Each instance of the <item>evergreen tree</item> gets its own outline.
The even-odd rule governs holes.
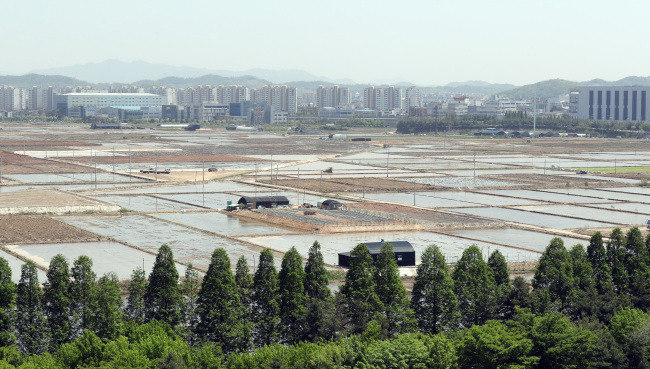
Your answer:
[[[391,243],[383,243],[377,259],[375,271],[375,289],[383,308],[382,313],[387,322],[386,332],[389,337],[399,333],[412,332],[416,325],[416,320],[408,299],[406,290],[399,276],[399,271]]]
[[[15,298],[16,286],[12,281],[12,271],[6,259],[0,257],[0,347],[7,347],[15,344],[14,327],[13,311],[15,304]]]
[[[309,299],[318,299],[325,300],[331,296],[331,292],[328,287],[329,281],[324,263],[323,257],[320,244],[315,240],[309,251],[308,259],[305,265],[305,277],[304,290]]]
[[[626,232],[625,241],[626,259],[625,261],[627,274],[632,280],[636,274],[640,274],[644,275],[648,274],[648,266],[646,262],[648,256],[642,233],[637,227],[633,227]]]
[[[587,254],[582,245],[577,244],[570,250],[569,255],[571,259],[574,283],[575,287],[585,291],[589,289],[594,285],[592,265],[588,260]]]
[[[511,286],[508,266],[504,256],[499,250],[495,250],[488,258],[488,265],[490,268],[494,277],[495,283],[495,292],[496,306],[495,317],[501,318],[507,314],[507,308],[505,301],[508,297]]]
[[[220,248],[214,251],[206,274],[204,278],[198,295],[197,306],[198,321],[196,327],[196,333],[201,339],[219,343],[224,352],[232,352],[238,349],[239,336],[243,328],[241,319],[242,309],[234,277],[230,268],[230,261],[224,249]]]
[[[238,260],[236,267],[235,280],[242,307],[242,322],[243,328],[240,339],[240,347],[242,351],[248,351],[251,347],[251,337],[253,329],[252,318],[252,300],[253,278],[250,272],[246,258],[242,255]]]
[[[452,276],[454,283],[454,291],[458,300],[461,322],[464,327],[470,327],[473,325],[482,324],[493,317],[496,309],[495,286],[494,278],[491,269],[483,259],[480,249],[476,245],[472,245],[464,251],[460,259],[454,269]]]
[[[145,317],[145,312],[144,297],[147,287],[147,282],[143,268],[137,267],[132,273],[128,289],[129,295],[127,300],[126,315],[130,320],[137,324],[141,324],[144,323]]]
[[[334,314],[335,307],[333,298],[330,290],[328,286],[329,282],[329,278],[325,266],[320,245],[316,240],[310,248],[308,257],[305,267],[305,279],[304,288],[308,301],[305,338],[310,341],[315,342],[320,338],[324,339],[328,339],[332,338],[337,330],[336,321]]]
[[[459,322],[458,302],[453,291],[453,281],[444,257],[437,246],[431,244],[424,252],[421,257],[421,262],[418,266],[412,293],[411,305],[416,314],[420,331],[426,334],[435,334],[456,328]]]
[[[73,279],[70,283],[70,295],[72,318],[72,336],[76,338],[82,335],[84,330],[89,328],[93,313],[91,307],[91,303],[96,285],[96,274],[92,271],[93,261],[87,256],[81,254],[74,262],[71,274]]]
[[[43,293],[39,283],[36,266],[33,261],[29,261],[21,267],[21,277],[16,292],[16,325],[19,343],[22,351],[29,354],[41,354],[45,351],[47,343],[46,330],[46,321],[42,309],[41,302]]]
[[[295,344],[303,339],[305,332],[305,321],[307,313],[307,298],[304,292],[305,274],[302,265],[302,259],[300,255],[293,246],[284,256],[282,262],[280,271],[278,275],[279,289],[279,302],[281,325],[281,337],[283,342],[290,344]]]
[[[254,341],[258,347],[278,342],[279,334],[280,315],[278,297],[278,278],[274,263],[274,258],[272,252],[268,249],[261,251],[258,267],[254,275],[253,293],[252,300],[252,313],[255,330]]]
[[[47,319],[50,336],[50,347],[55,351],[62,343],[67,343],[70,339],[71,332],[70,321],[70,302],[69,298],[70,280],[70,274],[67,260],[61,253],[52,258],[47,274],[47,280],[43,285],[43,309]]]
[[[185,276],[180,287],[180,291],[183,298],[183,312],[185,324],[193,329],[195,327],[197,320],[198,294],[200,290],[199,275],[191,263],[186,267]]]
[[[610,265],[609,265],[605,248],[603,244],[602,233],[597,232],[592,235],[587,251],[587,259],[591,265],[592,274],[591,277],[595,284],[597,291],[602,294],[613,290],[611,271]]]
[[[173,327],[177,326],[181,320],[182,310],[182,299],[178,282],[179,276],[174,262],[172,250],[166,245],[162,245],[159,249],[148,283],[144,297],[145,307],[145,315],[147,320],[158,320],[169,324]]]
[[[573,273],[571,259],[569,254],[564,246],[562,239],[556,237],[552,239],[549,245],[541,256],[532,281],[532,284],[535,289],[547,289],[552,302],[558,300],[564,305],[574,286]]]
[[[344,306],[344,310],[348,320],[346,325],[349,331],[354,334],[363,333],[366,329],[367,325],[376,314],[383,309],[382,304],[376,292],[374,274],[375,276],[375,267],[368,248],[365,244],[359,244],[351,251],[350,258],[350,266],[347,272],[344,285],[340,289],[340,293],[342,297]]]
[[[621,293],[627,292],[629,280],[627,273],[627,269],[625,265],[626,253],[624,246],[624,235],[620,228],[615,228],[610,234],[608,243],[607,244],[607,258],[611,270],[613,286],[614,286],[616,292]]]
[[[516,313],[518,308],[530,308],[532,302],[530,292],[531,285],[522,277],[517,275],[512,282],[512,286],[504,302],[503,315],[503,319],[511,319]]]
[[[99,337],[106,340],[112,340],[117,338],[121,332],[123,316],[121,309],[123,302],[120,289],[119,280],[117,276],[114,272],[110,272],[99,278],[91,304],[93,315],[91,323],[91,330]]]

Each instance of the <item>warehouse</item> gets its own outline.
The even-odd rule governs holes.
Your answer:
[[[244,208],[249,208],[254,209],[259,207],[268,208],[280,206],[287,206],[290,204],[288,198],[284,196],[257,196],[259,197],[244,196],[239,199],[238,204],[243,204]]]
[[[393,247],[394,256],[398,266],[415,266],[415,251],[412,245],[407,241],[396,241],[386,242],[382,240],[381,242],[367,242],[364,244],[368,247],[371,257],[373,258],[373,262],[377,262],[377,258],[381,251],[381,246],[385,243],[390,243]],[[339,253],[339,266],[344,267],[349,267],[351,259],[350,252],[345,252],[343,253]]]

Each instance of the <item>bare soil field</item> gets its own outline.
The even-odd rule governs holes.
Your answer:
[[[145,174],[134,171],[133,173],[139,177],[151,179],[156,179],[160,181],[193,182],[200,182],[204,180],[206,181],[218,179],[240,174],[245,171],[226,171],[228,170],[213,172],[208,172],[206,167],[206,172],[198,171],[173,171],[169,174]]]
[[[75,227],[55,219],[46,216],[32,215],[7,215],[5,216],[0,216],[0,244],[14,244],[18,243],[23,244],[54,243],[95,241],[102,238],[97,235]]]
[[[593,179],[586,177],[584,179],[577,177],[571,177],[559,175],[529,174],[514,173],[512,174],[488,175],[482,177],[496,180],[519,183],[522,183],[523,186],[509,187],[503,187],[503,189],[511,189],[524,187],[527,188],[585,188],[589,188],[589,186],[608,187],[617,187],[626,186],[627,184],[619,182],[609,181],[594,181]]]
[[[479,228],[483,229],[504,227],[504,223],[494,220],[495,221],[464,215],[459,215],[413,207],[402,205],[371,202],[363,203],[345,203],[344,208],[353,208],[367,210],[371,212],[377,212],[377,215],[388,214],[406,219],[410,221],[419,223],[429,229],[450,229],[473,228]]]
[[[20,140],[0,139],[0,147],[5,150],[19,152],[25,150],[29,151],[33,150],[58,149],[78,146],[99,146],[99,144],[72,140],[51,140],[47,139],[27,140]]]
[[[99,164],[110,164],[114,163],[118,164],[137,163],[152,163],[156,162],[161,163],[206,162],[206,167],[215,162],[262,162],[267,160],[236,155],[226,155],[216,154],[196,155],[180,154],[176,155],[167,153],[157,155],[150,152],[146,154],[133,152],[130,158],[127,156],[100,156],[66,157],[59,158],[65,161],[71,161],[90,165],[95,162]]]
[[[119,207],[115,205],[63,191],[50,189],[34,190],[30,190],[0,193],[0,214],[49,213],[63,214],[64,213],[78,213],[92,211],[118,211]]]
[[[91,173],[94,169],[74,164],[64,163],[52,160],[36,158],[24,155],[7,152],[2,152],[2,174],[27,174],[60,173]]]
[[[572,229],[571,231],[575,233],[584,235],[588,236],[592,236],[596,232],[601,232],[603,238],[608,238],[610,234],[616,227],[607,227],[603,228],[590,228]],[[644,239],[650,232],[650,231],[644,227],[638,227],[643,235]],[[620,227],[624,234],[633,227]],[[585,240],[585,244],[582,246],[587,246],[589,242]],[[573,245],[564,245],[568,248]]]
[[[367,177],[364,184],[364,178],[343,178],[323,179],[321,184],[320,179],[301,179],[298,181],[295,179],[279,179],[275,180],[265,179],[257,179],[259,183],[271,184],[318,192],[331,192],[335,193],[352,192],[360,193],[364,191],[368,193],[381,192],[412,192],[414,188],[413,182],[408,182],[396,180],[372,177]],[[417,191],[430,191],[443,188],[424,184],[416,184]]]

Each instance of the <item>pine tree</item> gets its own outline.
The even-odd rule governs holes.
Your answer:
[[[391,243],[383,243],[377,259],[374,278],[375,278],[375,289],[383,308],[382,312],[387,324],[386,331],[386,336],[393,336],[399,333],[411,332],[415,329],[416,321],[408,299],[406,290],[399,276],[399,271]]]
[[[607,259],[607,253],[603,244],[602,233],[597,232],[592,235],[587,251],[587,259],[591,265],[592,274],[591,277],[599,294],[603,294],[613,290],[612,278],[611,273],[611,269]]]
[[[625,241],[626,259],[625,261],[627,273],[631,280],[635,275],[640,274],[645,276],[648,272],[648,266],[646,262],[648,256],[642,233],[637,227],[633,227],[626,232]]]
[[[458,300],[461,322],[464,327],[470,327],[473,325],[482,324],[493,317],[496,309],[495,286],[494,278],[491,270],[483,259],[480,249],[475,244],[464,251],[460,259],[455,266],[452,276],[454,283],[454,291]]]
[[[174,327],[180,323],[182,312],[182,298],[178,282],[179,276],[174,262],[172,250],[166,245],[162,245],[159,249],[152,271],[149,277],[147,288],[144,296],[145,308],[145,316],[148,321],[157,320],[167,323]]]
[[[39,283],[36,266],[33,261],[29,261],[21,267],[21,276],[16,293],[16,325],[19,343],[22,351],[29,354],[42,354],[46,349],[47,342],[46,331],[46,321],[42,309],[41,302],[43,293]]]
[[[369,323],[374,317],[376,313],[380,312],[383,308],[375,289],[375,267],[368,248],[365,244],[359,244],[350,252],[350,266],[346,274],[345,283],[341,286],[340,291],[343,301],[345,314],[348,320],[346,325],[348,330],[354,334],[359,334],[365,331]]]
[[[15,344],[13,311],[15,304],[15,298],[16,286],[12,281],[12,271],[6,259],[0,257],[0,347],[7,347]]]
[[[508,287],[510,284],[510,278],[508,266],[504,256],[499,250],[495,250],[488,259],[488,265],[492,271],[494,278],[495,285],[500,288]]]
[[[573,273],[571,259],[569,254],[564,246],[562,239],[556,237],[551,240],[549,245],[541,256],[533,279],[532,284],[535,289],[548,289],[550,297],[552,301],[559,300],[564,305],[574,286]]]
[[[302,265],[302,257],[293,246],[284,256],[282,261],[281,268],[278,276],[279,288],[279,302],[281,326],[281,338],[284,343],[293,344],[298,342],[303,339],[305,332],[307,310],[306,306],[308,301],[304,292],[305,274]]]
[[[308,299],[305,339],[314,342],[321,338],[326,340],[332,338],[337,330],[335,314],[334,300],[329,287],[329,277],[324,262],[320,244],[316,240],[310,248],[307,261],[305,265],[305,278],[304,289]]]
[[[123,316],[121,309],[123,302],[118,277],[114,272],[110,272],[99,278],[95,290],[94,297],[91,303],[91,308],[93,312],[93,316],[91,322],[91,330],[99,337],[106,340],[113,340],[117,338],[121,332]]]
[[[133,271],[131,276],[128,290],[129,294],[127,301],[127,306],[125,310],[126,316],[132,321],[137,324],[141,324],[144,323],[145,317],[145,312],[144,297],[147,287],[147,282],[143,268],[138,267]]]
[[[197,306],[198,321],[196,327],[196,333],[201,339],[219,343],[224,352],[233,352],[239,348],[236,342],[240,342],[240,336],[243,328],[241,317],[242,309],[234,278],[230,268],[230,261],[224,249],[220,248],[213,252],[210,265],[204,278],[198,295]]]
[[[584,291],[589,290],[594,285],[594,281],[592,277],[593,273],[591,263],[589,263],[587,254],[582,245],[578,244],[570,250],[569,254],[571,259],[574,283],[576,287]]]
[[[254,341],[257,346],[262,346],[277,342],[279,337],[279,331],[280,315],[278,297],[278,278],[274,263],[274,258],[272,253],[268,248],[261,252],[259,260],[259,264],[254,276],[252,307],[252,314],[255,327]]]
[[[47,319],[50,336],[50,347],[56,349],[62,344],[69,342],[71,333],[70,320],[70,300],[69,298],[70,274],[67,260],[61,253],[52,258],[47,274],[47,280],[43,285],[43,309]]]
[[[243,329],[241,334],[239,347],[243,351],[248,351],[251,347],[251,337],[253,329],[252,316],[252,300],[253,278],[251,274],[245,257],[242,255],[238,260],[236,267],[235,282],[239,295],[242,308],[242,321]]]
[[[183,315],[185,324],[193,330],[197,321],[198,294],[200,290],[199,275],[191,263],[186,267],[185,276],[180,286],[180,291],[183,298]]]
[[[92,271],[93,261],[87,256],[81,254],[74,262],[71,274],[73,279],[70,283],[70,293],[72,324],[71,323],[72,333],[72,337],[75,338],[82,336],[84,330],[90,328],[90,323],[93,313],[90,305],[95,292],[96,282],[96,274]]]
[[[453,290],[453,281],[444,257],[437,246],[431,244],[424,252],[421,257],[421,262],[418,266],[412,293],[411,304],[418,320],[418,324],[421,332],[427,334],[436,334],[445,331],[455,329],[459,323],[458,303]]]
[[[620,228],[616,228],[611,232],[607,246],[607,257],[611,272],[613,285],[617,293],[626,293],[628,288],[629,282],[626,265],[626,251],[624,247],[625,242],[623,233]]]

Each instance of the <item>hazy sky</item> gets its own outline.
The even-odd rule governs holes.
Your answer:
[[[554,78],[580,81],[595,78],[614,80],[630,75],[650,76],[649,22],[650,2],[625,0],[611,1],[587,0],[466,0],[462,1],[436,0],[415,1],[351,0],[304,1],[274,0],[222,1],[112,0],[4,0],[0,26],[0,72],[22,74],[33,70],[102,61],[111,58],[217,69],[242,70],[253,68],[282,69],[296,68],[331,78],[350,78],[361,83],[390,80],[403,80],[422,85],[437,85],[454,81],[483,80],[495,83],[523,84]]]

